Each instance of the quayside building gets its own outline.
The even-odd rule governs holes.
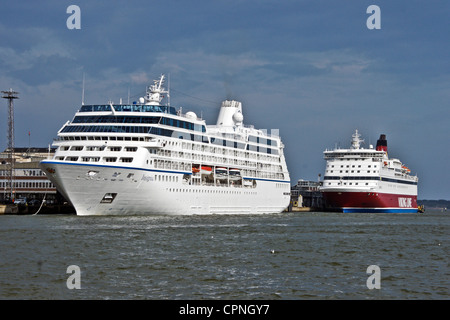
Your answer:
[[[45,199],[47,204],[53,204],[64,203],[64,198],[57,192],[56,188],[39,167],[39,162],[53,156],[55,148],[40,148],[31,147],[27,148],[14,148],[14,153],[7,149],[0,153],[0,202],[5,203],[13,203],[14,201],[26,199],[26,203],[30,203],[34,199],[36,204]]]

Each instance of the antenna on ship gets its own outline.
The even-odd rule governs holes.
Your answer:
[[[361,135],[359,134],[357,129],[356,129],[354,134],[352,135],[352,139],[353,138],[351,142],[352,144],[352,149],[359,149],[360,147],[360,143],[365,141],[361,139],[360,138]]]
[[[168,88],[167,93],[168,105],[170,108],[170,73],[168,73]]]
[[[83,71],[83,75],[82,88],[82,105],[84,105],[84,101],[85,89],[85,74]]]
[[[154,80],[154,84],[148,87],[147,88],[145,99],[144,97],[139,98],[140,103],[147,105],[159,105],[161,101],[164,96],[161,94],[168,94],[169,92],[165,90],[164,89],[162,85],[163,85],[164,81],[164,75],[162,74],[159,80]]]

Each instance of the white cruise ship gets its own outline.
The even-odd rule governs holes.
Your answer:
[[[327,209],[345,212],[369,212],[392,213],[411,213],[418,212],[417,198],[418,188],[418,177],[410,175],[410,170],[398,159],[388,157],[386,136],[382,134],[377,142],[376,150],[372,146],[362,149],[360,135],[356,129],[349,149],[337,149],[324,151],[324,157],[327,162],[321,190]]]
[[[40,162],[42,170],[61,193],[74,207],[78,215],[203,214],[253,214],[282,212],[288,205],[290,200],[290,179],[284,155],[284,146],[278,134],[268,133],[243,124],[242,104],[236,101],[224,101],[221,105],[216,125],[208,125],[193,112],[183,113],[171,106],[162,104],[163,98],[169,94],[163,87],[164,79],[164,75],[147,88],[146,96],[139,99],[139,103],[123,104],[83,105],[72,120],[62,126],[53,144],[57,149],[52,159]]]

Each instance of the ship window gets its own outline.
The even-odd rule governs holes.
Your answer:
[[[105,162],[116,162],[117,158],[115,157],[108,157],[104,158],[105,160]]]
[[[132,162],[133,160],[133,158],[125,157],[121,158],[120,157],[120,162]]]
[[[82,157],[82,161],[85,162],[98,162],[100,159],[100,157]]]
[[[137,147],[125,147],[125,151],[130,152],[136,152],[137,151]]]

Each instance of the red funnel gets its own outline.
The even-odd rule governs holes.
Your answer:
[[[387,143],[386,136],[385,134],[381,134],[379,139],[377,141],[376,150],[379,151],[383,151],[387,152]]]

